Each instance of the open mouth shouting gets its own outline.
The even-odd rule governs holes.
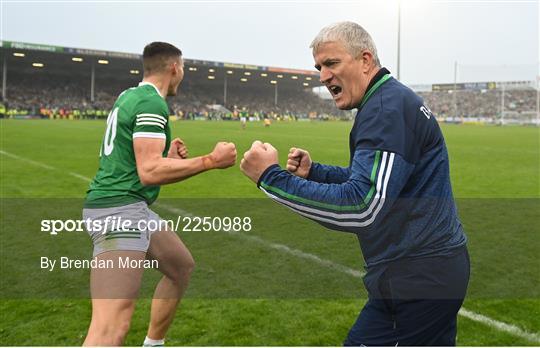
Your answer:
[[[330,92],[332,95],[334,99],[338,99],[341,95],[342,93],[342,89],[340,86],[336,85],[330,85],[327,87]]]

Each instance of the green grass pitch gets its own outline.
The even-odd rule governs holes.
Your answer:
[[[164,218],[175,218],[176,207],[197,214],[215,216],[253,216],[253,231],[234,234],[215,232],[179,232],[197,262],[190,287],[168,336],[167,344],[196,346],[207,345],[289,346],[294,345],[340,345],[367,297],[361,279],[347,271],[362,272],[363,264],[356,238],[348,234],[328,231],[270,201],[236,168],[206,173],[183,182],[163,187],[155,210]],[[92,313],[88,297],[88,272],[50,272],[39,269],[39,256],[49,253],[89,257],[92,246],[86,233],[76,232],[52,236],[39,231],[39,220],[46,218],[80,218],[80,208],[88,183],[85,178],[94,176],[105,123],[96,121],[1,120],[0,125],[0,195],[2,206],[0,213],[0,345],[81,345]],[[468,237],[473,273],[464,307],[478,318],[488,318],[494,321],[459,316],[458,345],[540,345],[540,147],[539,128],[442,125],[449,151],[453,189]],[[240,158],[254,140],[270,142],[279,150],[282,165],[291,145],[308,149],[315,161],[339,165],[348,164],[348,136],[351,124],[346,122],[315,122],[275,123],[267,129],[260,123],[250,123],[244,131],[237,122],[184,122],[173,122],[172,133],[186,141],[192,157],[209,152],[216,141],[234,141]],[[149,295],[158,275],[150,270],[146,275],[126,345],[140,345],[145,335],[149,312]]]

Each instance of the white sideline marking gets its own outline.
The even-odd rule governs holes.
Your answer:
[[[238,232],[232,231],[222,231],[224,232],[239,237],[275,250],[278,250],[296,257],[312,261],[328,268],[339,271],[357,278],[362,278],[365,273],[325,259],[320,258],[316,255],[302,251],[298,249],[291,248],[285,245],[267,241],[259,237]],[[192,214],[181,209],[162,204],[154,203],[154,206],[168,211],[171,213],[182,216],[193,216]]]
[[[0,154],[4,155],[8,157],[16,159],[30,164],[41,167],[47,169],[51,170],[55,170],[57,168],[55,168],[43,163],[34,161],[29,159],[25,158],[6,152],[2,150],[0,150]]]
[[[91,182],[92,180],[89,178],[73,172],[69,172],[69,176],[70,175],[77,178],[87,182]]]
[[[315,255],[304,252],[300,250],[291,248],[285,245],[269,242],[256,236],[251,236],[236,232],[226,232],[232,235],[238,236],[273,249],[277,250],[305,259],[313,261],[324,266],[352,276],[356,278],[361,278],[364,273],[319,257]],[[483,324],[487,326],[514,336],[519,337],[532,342],[540,343],[540,334],[524,330],[517,326],[498,321],[491,318],[468,310],[462,307],[459,312],[460,315],[466,318]],[[59,170],[57,168],[0,150],[0,154],[26,162],[44,168],[52,170]],[[181,209],[162,204],[153,204],[158,207],[167,210],[171,213],[186,216],[192,216],[194,215]],[[87,182],[91,181],[91,179],[77,173],[69,172],[69,174],[82,180]]]
[[[536,343],[540,342],[540,334],[528,332],[523,330],[515,325],[509,324],[492,319],[488,317],[468,310],[462,307],[459,312],[459,314],[468,319],[482,323],[486,325],[494,328],[500,331],[506,332],[511,334],[525,339]]]

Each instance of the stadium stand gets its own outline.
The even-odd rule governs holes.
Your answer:
[[[536,110],[537,91],[532,89],[526,90],[512,90],[504,92],[504,100],[502,95],[503,91],[499,89],[487,90],[443,91],[419,92],[431,109],[437,116],[445,119],[454,117],[459,118],[474,118],[490,120],[494,122],[502,116],[503,112],[530,113]]]
[[[78,49],[4,41],[0,49],[3,62],[3,79],[2,102],[7,117],[17,117],[34,116],[48,118],[105,118],[116,97],[124,90],[137,85],[142,77],[141,57],[135,54]],[[168,98],[171,113],[185,119],[238,119],[240,114],[257,119],[265,118],[284,119],[351,119],[351,113],[337,110],[331,101],[322,99],[312,92],[312,88],[320,85],[317,80],[317,73],[312,71],[185,59],[185,77],[177,96]]]
[[[351,114],[337,111],[331,101],[322,99],[308,91],[288,90],[282,97],[278,105],[274,105],[272,93],[262,88],[235,87],[230,89],[226,105],[222,104],[223,92],[220,88],[213,88],[191,84],[180,88],[179,96],[169,98],[171,113],[183,119],[237,119],[241,113],[246,113],[248,117],[263,118],[287,118],[291,119],[304,118],[348,118]],[[59,76],[40,78],[15,75],[10,81],[9,92],[9,99],[3,103],[7,110],[7,116],[26,115],[36,115],[53,118],[105,118],[118,93],[133,85],[128,81],[121,81],[98,88],[93,103],[88,96],[88,89],[82,81],[76,82],[63,79]],[[419,92],[433,112],[440,118],[449,122],[472,119],[495,123],[501,118],[502,98],[502,91],[497,89],[484,91],[455,91],[455,98],[450,91]],[[532,90],[506,90],[504,98],[504,109],[506,113],[531,114],[536,108],[537,91]]]
[[[274,96],[263,88],[253,88],[241,87],[231,88],[227,105],[222,105],[223,92],[214,88],[210,88],[203,86],[192,85],[186,88],[181,86],[178,96],[168,98],[171,113],[181,117],[193,119],[197,118],[218,119],[237,118],[240,112],[247,112],[248,116],[263,118],[267,117],[276,118],[282,117],[299,118],[307,118],[311,116],[322,118],[335,118],[344,115],[337,110],[330,101],[326,101],[307,91],[288,90],[276,106],[273,102]],[[4,102],[10,116],[35,115],[54,118],[90,118],[105,117],[118,94],[127,88],[134,86],[127,81],[115,83],[96,89],[95,101],[91,101],[88,95],[88,89],[84,81],[72,81],[64,79],[60,76],[47,76],[39,78],[17,74],[10,79],[8,99]],[[213,109],[217,104],[223,107]]]
[[[3,85],[0,103],[0,117],[32,117],[77,119],[82,118],[106,118],[116,98],[123,90],[136,85],[142,79],[140,55],[134,54],[69,48],[4,41],[0,49],[3,62],[2,79]],[[233,120],[243,116],[253,119],[338,119],[351,120],[355,113],[337,110],[332,100],[324,99],[313,92],[313,88],[320,87],[317,72],[311,71],[185,59],[185,77],[177,96],[168,98],[171,114],[181,119],[214,120]],[[513,123],[539,125],[537,87],[533,81],[500,82],[485,82],[431,85],[418,92],[441,122],[476,122],[502,124]],[[42,67],[35,67],[36,62],[42,62]],[[74,62],[75,56],[80,61]]]

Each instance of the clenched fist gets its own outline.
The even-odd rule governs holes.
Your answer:
[[[288,171],[295,175],[306,179],[309,174],[312,163],[309,153],[305,150],[292,147],[290,150],[288,155],[287,168]]]
[[[188,156],[188,151],[187,147],[183,141],[179,138],[176,138],[171,142],[167,157],[169,158],[186,159]]]
[[[218,142],[213,151],[209,155],[203,156],[203,162],[206,169],[222,169],[230,167],[234,165],[236,161],[237,151],[234,143],[224,142]]]
[[[257,183],[263,172],[270,166],[274,164],[278,164],[278,151],[269,143],[263,143],[260,141],[254,141],[250,149],[245,153],[240,165],[240,170],[254,182]]]

